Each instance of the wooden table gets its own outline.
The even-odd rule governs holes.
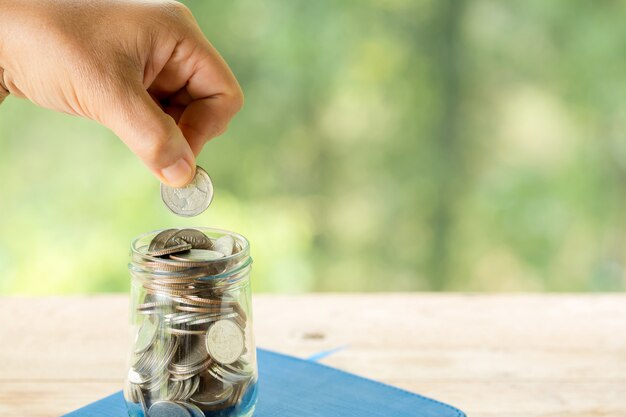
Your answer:
[[[327,364],[445,401],[461,408],[471,417],[626,417],[626,295],[478,295],[390,294],[386,295],[319,295],[289,296],[257,295],[255,299],[255,327],[259,346],[303,357],[342,345],[348,347],[324,360]],[[122,295],[89,297],[27,298],[0,298],[0,417],[57,416],[121,389],[130,339],[127,297]]]

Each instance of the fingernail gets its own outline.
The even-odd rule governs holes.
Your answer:
[[[190,164],[186,160],[185,158],[182,158],[173,164],[161,170],[162,175],[169,185],[176,187],[182,187],[188,184],[192,180],[193,170]]]

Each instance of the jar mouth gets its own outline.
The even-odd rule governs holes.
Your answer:
[[[251,262],[249,251],[250,247],[249,242],[243,235],[223,229],[203,227],[189,227],[188,229],[196,230],[201,232],[211,239],[217,239],[224,236],[231,236],[240,250],[231,255],[212,260],[197,262],[192,262],[149,255],[148,250],[150,243],[155,236],[167,229],[157,230],[142,234],[134,239],[131,243],[131,262],[129,266],[143,270],[146,265],[161,265],[165,270],[160,272],[170,275],[175,275],[179,272],[197,268],[205,270],[213,265],[231,265],[232,267],[219,273],[209,275],[216,277],[231,275],[248,266]],[[186,228],[179,228],[180,231]]]

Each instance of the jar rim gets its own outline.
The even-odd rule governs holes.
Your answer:
[[[150,255],[145,251],[141,251],[148,246],[144,244],[149,237],[153,237],[167,229],[161,229],[148,232],[138,236],[131,241],[131,264],[140,265],[136,260],[138,258],[145,262],[157,262],[164,265],[168,265],[174,267],[188,266],[188,262],[171,259],[166,259]],[[209,266],[215,263],[222,263],[240,259],[249,258],[249,241],[241,234],[224,229],[205,227],[189,227],[187,228],[197,230],[210,237],[211,234],[224,236],[228,235],[234,238],[241,248],[238,252],[212,261],[198,262],[198,267]],[[182,227],[178,230],[184,230],[186,227]],[[240,262],[233,262],[237,264]]]

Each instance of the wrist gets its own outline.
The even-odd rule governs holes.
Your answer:
[[[6,43],[8,39],[6,31],[6,21],[10,19],[10,15],[9,13],[11,6],[12,1],[6,0],[0,0],[0,103],[2,103],[8,94],[8,90],[4,82],[4,67]]]
[[[16,52],[23,48],[29,33],[42,25],[40,16],[44,15],[43,6],[45,4],[37,0],[0,0],[0,68],[8,69],[11,60],[17,55]]]
[[[13,26],[12,22],[14,22],[16,18],[16,14],[18,11],[19,2],[15,0],[0,0],[0,68],[5,68],[6,61],[8,53],[9,45],[15,37],[13,30]]]

